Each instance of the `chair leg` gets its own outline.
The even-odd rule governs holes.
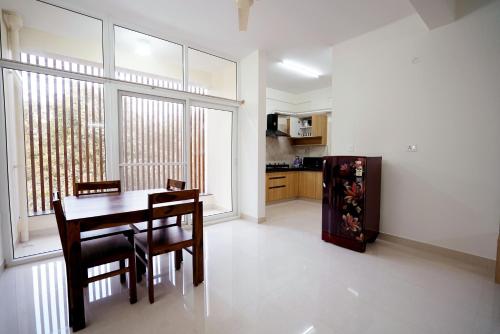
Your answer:
[[[126,274],[122,273],[124,274],[120,274],[120,281],[122,284],[126,283]],[[119,264],[120,269],[124,269],[125,267],[125,260],[121,260],[120,259]]]
[[[129,268],[128,266],[129,272],[129,295],[130,303],[134,305],[137,301],[137,297],[136,276],[136,267],[135,254],[133,254],[133,255],[129,257],[129,264],[128,262]]]
[[[139,258],[139,256],[136,256],[136,279],[138,283],[142,282],[143,270],[143,265]]]
[[[182,249],[180,250],[176,250],[175,253],[175,269],[178,270],[181,268],[181,264],[183,260],[183,256]]]
[[[66,279],[67,293],[68,311],[68,322],[70,327],[72,327],[73,323],[72,314],[72,300],[71,295],[70,283],[68,279],[69,275],[67,270],[66,273]]]
[[[88,288],[88,268],[83,268],[83,275],[82,275],[83,277],[84,287]]]
[[[142,282],[142,277],[146,271],[146,269],[143,263],[140,259],[141,258],[145,259],[144,253],[141,249],[137,248],[136,249],[136,254],[137,252],[136,259],[136,268],[137,268],[136,272],[137,278],[137,282]]]
[[[181,264],[183,260],[183,254],[182,249],[175,251],[175,269],[178,270],[181,268]],[[176,221],[177,226],[182,227],[182,216],[177,216]]]
[[[148,253],[147,264],[147,270],[148,288],[149,300],[151,304],[154,303],[154,294],[153,275],[153,266],[152,255],[151,257]]]
[[[197,278],[198,275],[196,263],[197,250],[195,246],[193,246],[192,249],[192,265],[193,281],[193,285],[196,286],[198,285]]]

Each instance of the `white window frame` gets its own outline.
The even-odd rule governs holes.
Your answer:
[[[183,102],[185,106],[185,149],[190,147],[190,119],[189,114],[191,106],[195,106],[223,110],[232,112],[232,212],[205,217],[205,223],[211,223],[230,220],[238,217],[239,213],[238,201],[237,166],[238,113],[240,101],[207,95],[191,93],[187,91],[189,81],[188,72],[188,49],[191,48],[235,62],[237,75],[236,86],[237,98],[239,98],[239,88],[240,74],[238,62],[223,54],[204,48],[199,45],[180,40],[161,31],[138,25],[136,23],[114,17],[93,12],[68,4],[58,4],[57,0],[50,4],[73,12],[100,20],[102,25],[103,77],[100,77],[28,64],[17,61],[0,58],[0,157],[5,163],[0,164],[1,180],[8,182],[8,164],[6,122],[6,112],[4,102],[3,75],[4,69],[26,71],[78,80],[88,81],[103,84],[104,90],[105,125],[106,173],[108,179],[120,178],[119,164],[120,160],[119,133],[119,105],[120,91],[159,97]],[[176,90],[123,81],[114,78],[115,69],[114,58],[114,29],[115,25],[179,44],[183,46],[183,91]],[[11,230],[10,203],[11,199],[8,187],[4,187],[0,192],[0,207],[2,214],[0,224],[2,239],[3,253],[8,266],[16,265],[39,260],[61,255],[60,251],[36,255],[26,258],[14,259],[14,248]],[[190,162],[187,158],[186,176],[190,185],[189,174]]]

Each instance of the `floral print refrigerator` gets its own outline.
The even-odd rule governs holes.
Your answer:
[[[323,158],[323,187],[322,210],[322,240],[363,253],[366,248],[366,243],[375,241],[379,231],[380,206],[381,170],[382,157],[353,156],[328,156]]]

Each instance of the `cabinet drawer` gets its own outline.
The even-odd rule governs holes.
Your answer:
[[[282,173],[270,173],[266,174],[266,202],[269,202],[293,198],[297,196],[297,190],[298,186],[297,179],[297,172],[284,172]]]
[[[268,178],[267,185],[270,187],[285,185],[285,187],[288,183],[288,177],[286,176],[274,176],[276,177],[272,177]]]
[[[268,201],[274,201],[281,200],[286,198],[287,191],[287,187],[284,185],[280,185],[282,186],[274,186],[268,187],[267,191],[268,195]]]

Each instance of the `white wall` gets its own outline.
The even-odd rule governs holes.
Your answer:
[[[300,112],[323,109],[332,109],[332,91],[331,87],[324,88],[310,91],[299,94],[295,94],[284,91],[271,88],[266,88],[266,113],[272,113],[276,111],[289,112]]]
[[[332,108],[332,91],[331,87],[324,88],[310,91],[300,94],[296,94],[297,112],[304,111],[330,109]]]
[[[386,233],[492,259],[494,258],[500,218],[500,117],[500,1],[496,1],[453,23],[429,32],[418,16],[411,16],[385,27],[333,47],[333,148],[335,154],[352,154],[348,147],[353,144],[355,154],[381,154],[383,158],[381,230]],[[418,144],[418,152],[410,153],[406,151],[409,144]]]
[[[286,112],[296,112],[296,95],[291,93],[271,88],[266,88],[266,114],[273,113],[277,111]]]
[[[265,218],[265,161],[266,99],[266,59],[262,52],[258,50],[241,60],[239,64],[240,73],[240,99],[246,102],[239,108],[238,119],[238,154],[239,204],[240,214],[260,221]]]

